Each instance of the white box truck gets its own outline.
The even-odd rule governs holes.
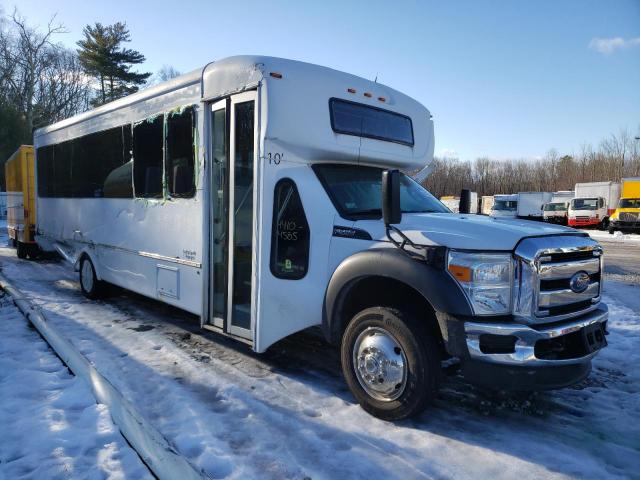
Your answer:
[[[608,311],[600,296],[601,247],[586,234],[560,226],[453,214],[424,188],[399,170],[414,171],[433,161],[434,133],[430,112],[417,101],[385,85],[312,64],[264,56],[240,56],[209,63],[205,67],[36,131],[37,241],[45,251],[57,251],[77,269],[80,289],[89,299],[98,297],[106,281],[199,315],[201,326],[245,343],[260,353],[281,339],[315,325],[321,328],[327,341],[340,348],[343,375],[353,395],[366,411],[390,421],[421,411],[437,393],[442,359],[458,357],[466,379],[494,387],[524,390],[564,387],[587,377],[592,359],[604,346]]]
[[[543,206],[551,200],[553,194],[550,192],[519,192],[518,195],[517,212],[517,216],[524,219],[537,220],[542,220],[543,216]]]
[[[577,183],[575,189],[575,198],[570,201],[568,213],[568,225],[574,227],[580,227],[597,226],[604,229],[608,228],[609,222],[609,218],[614,212],[618,204],[620,196],[620,184],[616,182],[590,182],[588,183]]]
[[[574,191],[559,191],[554,193],[550,202],[546,203],[543,208],[543,220],[546,222],[567,225],[568,219],[568,212],[569,202],[573,199],[575,195]]]
[[[482,196],[481,199],[481,206],[480,213],[483,215],[491,215],[491,211],[494,204],[494,196]]]

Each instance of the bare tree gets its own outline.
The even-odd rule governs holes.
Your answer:
[[[80,66],[74,53],[53,42],[55,35],[66,32],[62,24],[57,23],[54,16],[42,31],[30,27],[25,19],[15,11],[0,26],[0,99],[14,108],[23,115],[30,132],[36,127],[56,121],[86,109],[89,90],[89,83]]]

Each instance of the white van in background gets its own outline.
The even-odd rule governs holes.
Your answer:
[[[520,218],[534,220],[543,220],[543,208],[544,204],[550,201],[553,194],[550,192],[518,192],[517,215]]]
[[[517,218],[518,212],[518,194],[513,194],[507,195],[501,194],[499,195],[494,195],[494,202],[492,207],[490,217],[508,218]]]
[[[562,225],[567,225],[568,221],[568,214],[569,202],[573,199],[575,195],[574,191],[559,191],[554,193],[550,202],[545,204],[543,208],[543,219],[545,222],[554,223]]]

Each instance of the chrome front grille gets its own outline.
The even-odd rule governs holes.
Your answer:
[[[538,270],[539,286],[538,290],[537,315],[547,317],[561,312],[566,314],[574,310],[583,310],[585,303],[591,304],[592,299],[599,297],[600,293],[600,251],[592,250],[581,253],[586,258],[575,258],[575,253],[570,252],[559,254],[543,256],[539,257]],[[577,274],[585,272],[589,279],[588,285],[584,291],[577,291],[571,288],[571,279]]]
[[[573,317],[594,309],[599,301],[601,288],[602,251],[599,245],[589,237],[577,236],[555,236],[549,237],[530,238],[523,240],[516,250],[516,284],[514,290],[514,313],[532,323],[545,323]]]

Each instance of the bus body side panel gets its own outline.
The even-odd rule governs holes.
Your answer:
[[[293,333],[321,323],[322,319],[323,300],[328,279],[328,267],[329,249],[333,228],[333,217],[331,213],[334,209],[310,166],[293,162],[283,161],[278,165],[269,165],[267,160],[264,164],[264,190],[262,194],[263,204],[261,239],[261,273],[259,304],[259,318],[255,349],[260,353],[275,342]],[[310,241],[307,274],[301,279],[294,280],[275,277],[271,269],[271,248],[274,218],[274,187],[281,178],[289,178],[295,182],[304,210],[310,233]],[[278,145],[265,141],[266,155]],[[284,152],[285,159],[290,152]]]
[[[202,235],[203,213],[203,116],[198,87],[190,86],[135,104],[35,138],[38,146],[60,142],[90,133],[143,120],[152,115],[167,112],[179,106],[192,105],[196,106],[195,193],[194,198],[61,198],[37,197],[38,217],[37,231],[39,244],[46,249],[63,250],[78,269],[80,254],[87,252],[95,264],[97,276],[101,279],[132,291],[164,302],[198,315],[202,312],[202,262],[203,254]]]

